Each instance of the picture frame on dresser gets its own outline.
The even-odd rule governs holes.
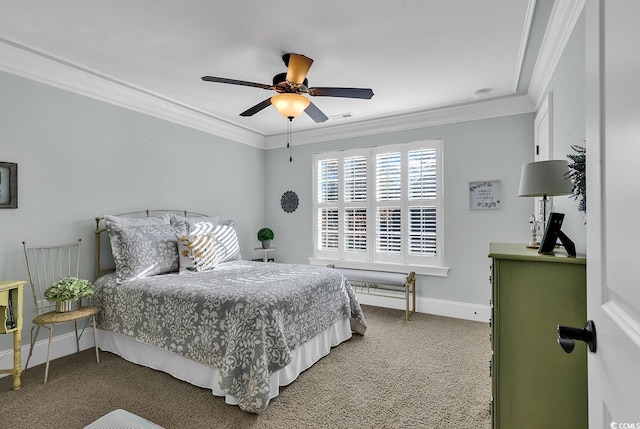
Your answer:
[[[17,208],[18,206],[17,202],[18,192],[17,183],[18,175],[17,171],[18,167],[18,163],[4,162],[0,162],[0,208]]]

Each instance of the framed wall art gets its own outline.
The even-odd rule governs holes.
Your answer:
[[[17,169],[17,163],[0,162],[0,208],[17,208],[17,176],[18,178]]]
[[[501,207],[501,180],[490,180],[488,181],[477,181],[469,182],[470,209],[474,210],[497,209]]]
[[[286,191],[281,198],[281,204],[282,208],[285,212],[290,213],[294,212],[298,208],[299,201],[298,197],[296,193],[292,191]]]

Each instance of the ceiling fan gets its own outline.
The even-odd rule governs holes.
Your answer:
[[[314,104],[306,97],[301,94],[305,93],[311,96],[320,96],[350,98],[369,99],[374,95],[372,89],[368,88],[315,87],[309,88],[306,75],[314,61],[303,55],[292,53],[288,53],[281,56],[287,68],[287,72],[274,75],[272,85],[218,77],[205,76],[201,79],[205,81],[255,87],[275,91],[279,93],[261,102],[241,113],[240,116],[251,116],[273,104],[281,114],[291,120],[296,117],[304,111],[317,123],[326,121],[328,117]]]

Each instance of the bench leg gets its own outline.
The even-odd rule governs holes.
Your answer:
[[[406,304],[405,315],[406,321],[409,321],[410,319],[410,313],[409,294],[409,284],[407,283],[405,283],[405,298]]]
[[[408,274],[405,284],[406,313],[406,321],[410,320],[410,313],[416,313],[416,288],[415,271]],[[410,298],[411,293],[413,301],[411,307],[411,311],[409,302]]]

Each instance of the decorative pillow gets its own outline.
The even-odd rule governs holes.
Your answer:
[[[109,234],[113,257],[116,267],[116,277],[118,284],[131,279],[178,271],[179,265],[176,236],[186,234],[186,224],[182,223],[174,225],[153,225],[130,226],[116,224],[108,225]]]
[[[190,272],[200,272],[214,269],[217,265],[219,261],[215,239],[210,234],[198,235],[192,235],[187,234],[177,236],[177,241],[179,260],[179,273],[182,274]]]
[[[172,224],[179,222],[185,222],[187,225],[190,234],[194,234],[199,235],[206,234],[212,232],[213,228],[219,223],[219,217],[215,216],[211,217],[187,217],[171,214],[170,219]]]
[[[235,222],[231,220],[227,220],[220,222],[214,226],[210,234],[215,240],[220,262],[225,262],[230,261],[241,260],[240,250],[237,235],[235,229]]]
[[[169,214],[164,214],[160,216],[140,217],[129,217],[123,216],[105,215],[104,217],[107,228],[111,225],[117,224],[123,226],[137,226],[157,224],[170,224],[170,219]]]

